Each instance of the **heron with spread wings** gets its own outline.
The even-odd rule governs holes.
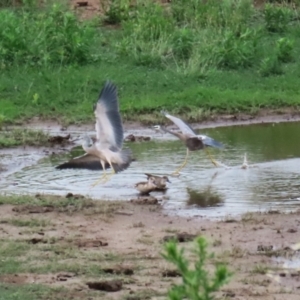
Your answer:
[[[174,175],[179,173],[185,166],[187,164],[187,160],[189,155],[189,151],[195,151],[204,149],[206,153],[209,157],[212,163],[216,166],[218,166],[218,164],[212,157],[210,153],[207,148],[208,147],[219,148],[223,148],[223,145],[219,142],[205,135],[197,135],[193,129],[186,123],[180,119],[171,115],[164,111],[162,111],[162,114],[173,122],[182,132],[177,132],[169,130],[162,126],[157,125],[153,127],[157,128],[156,129],[160,128],[164,131],[176,136],[182,141],[183,141],[186,147],[187,151],[185,159],[182,165],[178,169],[173,172]]]
[[[96,185],[102,180],[106,181],[114,174],[122,171],[129,167],[132,160],[132,155],[130,149],[122,149],[123,143],[123,127],[119,110],[117,93],[117,89],[115,85],[108,81],[107,80],[94,107],[94,112],[96,119],[95,130],[96,128],[96,139],[95,143],[88,135],[84,135],[82,146],[86,154],[56,167],[59,169],[74,168],[103,169],[103,174],[99,180],[95,182],[92,186]],[[107,176],[106,169],[110,167],[112,171],[110,176]]]

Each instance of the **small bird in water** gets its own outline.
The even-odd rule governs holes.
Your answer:
[[[167,186],[167,182],[171,183],[168,177],[166,176],[160,176],[154,175],[147,173],[144,174],[147,176],[148,180],[151,178],[153,178],[157,187],[156,190],[159,191],[166,190]]]
[[[247,159],[247,153],[245,153],[244,156],[243,165],[242,163],[241,169],[248,169],[249,167]]]
[[[157,186],[154,178],[152,177],[151,177],[145,182],[140,182],[136,184],[135,185],[134,187],[139,191],[141,195],[147,195],[151,192],[156,190]]]

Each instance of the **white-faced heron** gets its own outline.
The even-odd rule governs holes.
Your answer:
[[[186,157],[183,163],[173,174],[179,174],[180,170],[184,168],[187,162],[189,151],[195,151],[204,149],[212,162],[216,167],[218,164],[212,157],[207,148],[208,147],[223,148],[223,145],[219,142],[205,135],[197,135],[193,129],[186,123],[180,119],[171,115],[166,112],[162,111],[162,114],[173,122],[177,126],[178,126],[181,132],[176,132],[166,129],[165,127],[156,125],[156,128],[160,127],[164,131],[176,136],[182,141],[183,141],[187,149]]]
[[[115,85],[108,81],[107,80],[94,107],[94,112],[96,119],[95,130],[96,128],[96,139],[95,143],[88,135],[84,135],[82,146],[86,154],[77,158],[72,159],[67,163],[57,166],[58,169],[71,168],[103,169],[103,174],[100,179],[93,184],[93,186],[97,185],[101,180],[109,180],[105,169],[110,167],[112,171],[111,175],[115,174],[128,168],[132,160],[132,157],[130,149],[126,149],[122,150],[123,142],[123,128],[119,110],[117,93],[117,89]],[[99,164],[100,160],[101,167]]]

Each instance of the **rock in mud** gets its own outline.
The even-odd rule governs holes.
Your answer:
[[[134,142],[149,141],[151,140],[151,137],[145,136],[136,136],[132,134],[128,135],[126,138],[125,136],[125,141]]]
[[[32,238],[28,240],[28,243],[33,244],[43,243],[47,243],[47,240],[45,240],[42,238]]]
[[[152,196],[141,196],[136,199],[131,199],[130,202],[134,204],[145,205],[157,205],[158,203],[158,199]]]
[[[102,271],[109,274],[124,275],[133,275],[134,273],[133,268],[129,267],[121,266],[113,266],[115,267],[107,268],[102,269]]]
[[[113,280],[109,281],[93,282],[87,282],[88,287],[91,289],[99,290],[103,291],[112,292],[120,291],[122,288],[122,281],[120,280]]]
[[[162,241],[163,242],[175,241],[180,242],[187,242],[192,241],[198,236],[194,234],[191,234],[183,232],[184,233],[179,233],[175,235],[169,236],[165,236]]]
[[[88,1],[77,1],[76,4],[78,7],[84,7],[88,6]]]
[[[273,250],[273,246],[271,245],[258,245],[257,247],[257,251],[261,251],[266,252],[271,251]]]
[[[66,281],[70,278],[74,277],[76,275],[72,273],[63,272],[65,273],[61,273],[57,274],[56,279],[56,281]]]
[[[84,196],[79,194],[67,193],[65,197],[68,198],[81,199],[85,199],[85,197]]]
[[[63,144],[70,143],[69,138],[70,140],[71,135],[69,134],[65,136],[59,136],[61,135],[56,136],[52,136],[48,138],[48,142],[52,144],[57,144],[61,145]]]
[[[228,290],[224,292],[223,297],[228,298],[234,298],[236,295],[236,293],[231,290]]]
[[[77,245],[79,247],[89,248],[98,247],[108,246],[108,243],[106,242],[101,241],[101,240],[86,239],[84,240],[79,240],[75,241],[75,245]]]
[[[177,270],[166,270],[162,272],[162,276],[165,277],[177,277],[181,276],[180,272]]]

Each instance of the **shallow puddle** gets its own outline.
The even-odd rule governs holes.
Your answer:
[[[251,211],[274,209],[289,210],[300,207],[300,123],[295,123],[272,124],[226,127],[202,130],[201,133],[207,134],[225,144],[226,148],[222,151],[214,150],[213,154],[216,160],[231,168],[214,167],[203,151],[192,152],[187,165],[182,171],[180,177],[170,177],[171,184],[164,195],[168,200],[164,201],[164,210],[186,215],[216,216],[233,215]],[[91,188],[91,184],[101,176],[101,171],[79,170],[55,170],[55,166],[75,156],[81,155],[83,151],[80,146],[66,155],[50,156],[41,160],[36,164],[24,168],[8,176],[0,181],[0,188],[2,192],[34,193],[46,193],[65,194],[69,192],[88,195],[96,199],[119,200],[127,200],[137,197],[137,192],[133,187],[135,183],[146,179],[145,173],[152,173],[160,175],[169,175],[181,164],[185,156],[186,150],[180,141],[167,134],[155,134],[150,130],[144,131],[135,131],[134,134],[153,135],[152,141],[139,143],[126,143],[125,146],[131,148],[137,161],[133,162],[129,169],[112,177],[109,182]],[[247,153],[249,168],[245,170],[241,168],[245,152]],[[80,129],[72,136],[83,134]],[[153,196],[163,196],[158,191]]]

